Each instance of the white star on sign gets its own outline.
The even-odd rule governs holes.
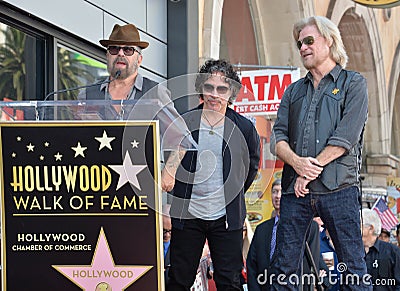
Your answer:
[[[58,151],[56,155],[54,155],[56,161],[61,161],[62,156]]]
[[[95,137],[96,140],[100,142],[99,151],[103,148],[106,147],[112,150],[111,144],[110,143],[116,138],[114,137],[108,137],[106,132],[104,129],[103,134],[103,136],[101,137]]]
[[[120,175],[116,191],[128,182],[130,183],[138,189],[141,190],[141,188],[139,182],[137,178],[137,174],[147,167],[146,165],[132,165],[132,162],[130,156],[128,152],[126,152],[125,157],[123,163],[123,165],[110,165],[108,166]]]
[[[29,151],[27,152],[32,151],[33,153],[34,149],[35,146],[30,143],[30,144],[26,146],[28,150]]]
[[[131,141],[132,148],[138,148],[139,142],[138,143],[135,139],[132,143]]]
[[[82,147],[79,141],[78,144],[76,147],[71,147],[75,152],[75,156],[73,157],[78,157],[76,156],[81,155],[83,157],[85,157],[84,152],[87,148],[88,147]]]

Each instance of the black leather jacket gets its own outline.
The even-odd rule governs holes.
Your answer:
[[[327,192],[333,191],[348,186],[359,184],[359,176],[361,165],[361,155],[364,129],[367,118],[368,108],[368,98],[366,81],[364,77],[358,73],[342,69],[338,64],[334,69],[321,80],[319,87],[314,90],[311,73],[289,86],[285,92],[278,111],[278,116],[273,129],[275,141],[271,143],[271,150],[274,154],[275,144],[280,141],[286,141],[298,156],[311,156],[315,157],[328,145],[343,147],[346,151],[343,155],[325,166],[323,171],[318,179]],[[290,165],[284,164],[282,187],[285,193],[294,193],[293,184],[298,175]],[[313,190],[310,182],[310,190]]]

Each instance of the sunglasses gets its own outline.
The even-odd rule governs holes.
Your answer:
[[[214,87],[213,85],[205,83],[203,86],[203,91],[206,93],[212,93],[216,90],[218,94],[222,95],[226,94],[229,90],[230,88],[226,86],[220,86]]]
[[[128,56],[132,56],[135,52],[135,51],[139,53],[140,55],[140,53],[135,47],[131,46],[127,46],[123,47],[119,46],[108,46],[108,52],[112,55],[117,55],[121,49],[122,49],[125,55]]]
[[[313,44],[314,44],[316,37],[312,36],[308,36],[306,37],[301,40],[297,41],[297,48],[300,50],[303,44],[307,45],[308,46],[312,45]]]

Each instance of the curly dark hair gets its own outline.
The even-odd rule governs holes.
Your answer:
[[[209,59],[204,64],[199,70],[195,83],[195,87],[196,91],[200,94],[201,99],[203,99],[202,88],[204,83],[209,79],[212,74],[218,73],[222,73],[226,77],[225,81],[229,84],[232,91],[232,95],[230,97],[228,102],[231,104],[236,97],[242,85],[239,77],[237,73],[229,62],[225,60],[217,60]]]

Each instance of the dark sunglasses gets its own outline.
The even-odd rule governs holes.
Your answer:
[[[226,86],[220,86],[214,87],[213,85],[205,83],[203,86],[203,88],[204,92],[209,93],[213,93],[216,88],[217,93],[221,95],[222,95],[226,94],[229,90],[230,88]]]
[[[303,44],[307,45],[308,46],[312,45],[313,43],[314,45],[315,39],[313,36],[308,36],[306,37],[301,40],[297,41],[297,48],[300,50]]]
[[[108,46],[108,52],[112,55],[117,55],[121,49],[122,49],[125,55],[128,56],[132,56],[136,50],[140,55],[140,53],[135,47],[129,46],[122,47],[120,46]]]

